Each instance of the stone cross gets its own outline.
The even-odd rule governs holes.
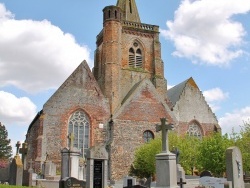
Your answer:
[[[68,137],[70,142],[70,149],[72,149],[74,144],[74,133],[72,131]]]
[[[171,151],[169,151],[168,140],[168,132],[169,130],[173,130],[174,127],[173,124],[169,124],[167,120],[166,122],[166,118],[160,118],[161,122],[161,125],[156,125],[156,132],[162,131],[162,152],[167,152],[167,153]]]
[[[178,185],[180,185],[180,188],[183,188],[183,185],[187,183],[185,182],[184,182],[182,178],[180,178],[180,182],[177,182]]]
[[[18,155],[19,151],[19,149],[21,145],[20,141],[18,141],[16,145],[17,149],[16,150],[16,155]]]

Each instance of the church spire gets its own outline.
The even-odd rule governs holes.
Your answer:
[[[129,21],[132,22],[139,22],[139,23],[141,22],[140,19],[139,15],[135,1],[136,0],[118,0],[117,2],[117,6],[121,8],[123,12],[123,20]]]

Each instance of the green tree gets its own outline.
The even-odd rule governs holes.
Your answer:
[[[210,136],[204,137],[198,149],[199,150],[198,161],[199,165],[200,163],[200,170],[208,170],[212,172],[214,176],[222,176],[223,174],[226,170],[225,153],[227,148],[234,145],[233,140],[229,139],[227,135],[222,136],[221,133],[215,133],[211,135]]]
[[[143,145],[136,150],[133,164],[130,171],[131,175],[134,175],[141,178],[145,177],[149,177],[154,175],[156,171],[155,167],[156,159],[155,161],[155,156],[161,152],[162,148],[162,142],[161,137],[159,137],[155,139],[150,141],[150,142]],[[198,152],[197,152],[199,144],[200,144],[200,139],[194,137],[184,136],[178,136],[176,132],[170,131],[168,135],[169,141],[169,148],[171,152],[175,149],[173,148],[178,148],[178,149],[180,153],[180,163],[184,169],[187,174],[191,174],[191,167],[196,166],[197,168],[198,164],[194,162],[197,161],[198,156]]]
[[[8,139],[8,133],[5,127],[5,126],[0,123],[0,159],[6,159],[6,160],[10,158],[12,155],[12,148],[10,144],[11,139]]]
[[[155,139],[150,141],[150,142],[143,145],[136,150],[135,155],[135,159],[131,168],[130,173],[132,175],[142,178],[146,177],[147,178],[152,176],[156,173],[155,164],[156,164],[155,159],[155,155],[161,152],[161,138],[157,138]]]
[[[169,137],[170,141],[170,147],[173,148],[178,148],[179,152],[179,162],[184,169],[187,175],[188,174],[192,174],[192,168],[194,167],[199,168],[199,163],[197,163],[197,161],[199,153],[198,149],[201,142],[201,141],[199,138],[191,136],[191,137],[187,135],[183,136],[178,136],[177,133],[173,132],[172,132]]]

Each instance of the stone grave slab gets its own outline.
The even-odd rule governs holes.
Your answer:
[[[86,188],[86,182],[79,180],[73,177],[68,177],[70,178],[65,178],[59,181],[59,188]]]
[[[206,187],[222,188],[224,188],[224,184],[228,181],[224,178],[217,178],[206,176],[204,176],[199,179],[201,185],[205,186]]]

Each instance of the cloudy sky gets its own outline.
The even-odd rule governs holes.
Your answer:
[[[85,59],[92,68],[93,63],[96,35],[102,30],[102,9],[106,6],[116,4],[116,0],[96,0],[86,1],[76,0],[72,1],[68,0],[39,0],[35,1],[25,0],[0,0],[0,121],[6,126],[13,144],[18,140],[23,141],[28,127],[37,112],[41,110],[43,105],[53,93],[81,62]],[[159,25],[161,33],[160,38],[162,46],[162,56],[165,66],[165,74],[169,87],[177,84],[192,76],[203,93],[218,119],[224,133],[231,133],[233,128],[237,133],[244,121],[248,121],[250,117],[250,62],[249,58],[250,46],[250,23],[250,0],[218,0],[214,1],[208,0],[136,0],[142,22],[154,25]]]

